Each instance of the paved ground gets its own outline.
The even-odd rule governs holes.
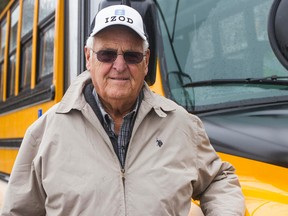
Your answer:
[[[7,183],[1,180],[0,181],[0,214],[1,212],[1,211],[3,203],[4,196],[7,185]]]

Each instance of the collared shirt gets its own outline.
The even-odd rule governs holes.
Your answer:
[[[106,112],[97,94],[95,89],[93,89],[93,95],[99,108],[102,115],[104,121],[104,125],[103,126],[107,133],[113,145],[115,152],[117,155],[121,164],[122,168],[124,168],[126,153],[128,145],[129,144],[132,131],[136,116],[137,111],[139,107],[143,97],[142,94],[143,94],[141,90],[141,94],[138,97],[134,107],[132,111],[127,114],[123,117],[123,121],[121,125],[120,130],[118,136],[115,132],[115,124],[113,120],[110,115]]]

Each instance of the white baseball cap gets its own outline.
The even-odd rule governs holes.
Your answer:
[[[98,32],[110,26],[117,25],[123,25],[128,27],[135,31],[142,39],[147,41],[146,32],[145,34],[145,29],[141,15],[136,10],[131,7],[124,5],[114,5],[107,7],[99,11],[94,19],[94,20],[91,27],[91,32],[93,32],[89,35],[92,37],[95,36]]]

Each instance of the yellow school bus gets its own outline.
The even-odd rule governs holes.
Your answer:
[[[287,42],[285,52],[285,39],[280,35],[288,35],[286,22],[280,18],[286,15],[277,16],[282,11],[287,11],[287,0],[135,0],[131,0],[131,6],[138,10],[144,19],[149,37],[151,56],[148,75],[145,80],[155,92],[171,99],[202,119],[211,142],[221,158],[232,163],[236,168],[246,200],[246,216],[286,216],[288,211],[288,141],[287,137],[288,125],[288,85]],[[65,91],[76,76],[85,70],[84,44],[90,31],[89,26],[99,8],[114,4],[120,4],[119,0],[11,0],[0,16],[0,177],[8,181],[19,148],[27,127],[53,105],[60,101]]]

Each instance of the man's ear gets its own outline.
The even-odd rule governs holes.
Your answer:
[[[86,68],[89,72],[91,66],[90,63],[91,52],[90,49],[85,46],[84,49],[85,56],[86,62]]]
[[[149,62],[150,56],[150,51],[151,50],[147,49],[146,54],[146,56],[144,60],[145,60],[145,75],[147,75],[148,71]]]

